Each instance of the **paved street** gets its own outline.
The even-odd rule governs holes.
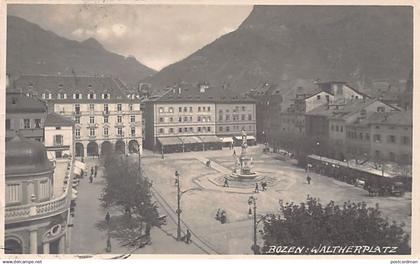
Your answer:
[[[71,239],[70,252],[73,254],[106,254],[106,245],[107,235],[106,231],[100,230],[97,225],[104,221],[106,211],[101,207],[99,199],[104,185],[103,171],[99,167],[99,173],[94,181],[91,185],[87,176],[81,180],[77,189],[78,193],[77,203],[73,222],[74,226],[71,232]],[[203,250],[193,244],[186,244],[182,242],[178,242],[171,236],[172,232],[167,233],[154,227],[151,231],[152,244],[140,249],[133,251],[127,248],[120,246],[118,241],[111,239],[112,249],[111,254],[124,254],[128,252],[138,254],[206,254]],[[171,231],[176,230],[175,222],[168,218],[168,224],[163,228]],[[90,176],[90,168],[96,164],[99,164],[99,160],[87,160],[87,166]],[[120,215],[119,211],[112,211],[111,216]],[[160,214],[165,214],[164,210],[160,208]]]
[[[340,204],[350,200],[356,202],[364,201],[371,207],[378,203],[384,215],[398,222],[405,222],[407,231],[411,231],[411,193],[406,193],[404,197],[369,197],[365,190],[331,178],[311,173],[312,181],[310,186],[306,182],[306,175],[303,169],[298,168],[286,162],[273,158],[273,155],[262,154],[261,147],[250,147],[249,151],[254,159],[254,166],[253,170],[277,178],[279,183],[265,192],[253,193],[253,188],[248,189],[224,188],[210,183],[209,179],[225,174],[233,167],[232,150],[181,153],[165,155],[164,160],[158,155],[145,152],[145,156],[142,161],[147,176],[153,179],[155,188],[174,209],[176,205],[176,188],[174,184],[174,173],[177,169],[181,175],[181,189],[200,188],[186,193],[182,196],[181,206],[183,211],[182,218],[195,234],[205,241],[219,253],[237,254],[252,253],[250,249],[252,242],[252,222],[248,217],[248,206],[247,202],[250,195],[257,197],[258,213],[262,214],[279,211],[279,198],[285,203],[300,203],[306,200],[307,195],[319,198],[322,204],[333,200]],[[228,223],[223,225],[214,219],[218,208],[224,209],[227,213]],[[209,159],[213,162],[211,168],[206,167],[204,163]],[[235,153],[240,153],[238,147]]]

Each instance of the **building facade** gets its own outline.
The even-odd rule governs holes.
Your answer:
[[[56,113],[49,113],[46,118],[44,130],[44,137],[45,139],[44,144],[48,152],[50,158],[56,159],[67,158],[73,155],[74,147],[74,122],[67,118],[65,118],[60,115]]]
[[[70,218],[71,184],[73,176],[73,161],[69,159],[61,160],[54,163],[47,158],[47,152],[43,144],[37,141],[25,138],[18,134],[6,143],[5,172],[6,176],[5,187],[5,210],[4,214],[5,224],[5,243],[6,253],[15,254],[59,254],[68,253],[69,241],[69,234],[68,223]]]
[[[230,138],[229,142],[233,142],[232,136],[239,136],[243,128],[251,136],[255,136],[255,104],[252,100],[234,95],[226,89],[221,87],[211,87],[207,84],[200,84],[196,86],[189,84],[182,84],[175,87],[170,88],[161,96],[149,100],[145,102],[145,107],[146,137],[145,146],[148,148],[162,151],[162,147],[174,151],[180,151],[215,149],[221,148],[223,140],[223,138]]]
[[[38,75],[25,75],[16,80],[15,88],[30,96],[36,96],[46,101],[48,105],[54,112],[74,121],[75,154],[77,157],[96,156],[115,150],[123,153],[134,152],[138,149],[142,150],[142,119],[139,98],[134,94],[127,94],[123,83],[117,79],[109,77],[85,76],[60,76]]]
[[[47,114],[47,104],[36,98],[32,98],[18,92],[8,90],[6,94],[6,118],[5,123],[6,135],[6,139],[13,138],[17,132],[27,138],[36,140],[42,142],[44,141],[44,125]]]

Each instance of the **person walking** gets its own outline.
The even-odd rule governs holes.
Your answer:
[[[308,184],[310,185],[311,181],[311,177],[308,175],[306,179]]]
[[[229,187],[228,179],[226,178],[224,179],[224,183],[223,187]]]
[[[94,182],[93,181],[93,176],[91,174],[89,178],[90,183]]]
[[[108,226],[110,223],[110,216],[109,212],[107,212],[105,218],[105,220]]]
[[[94,174],[94,178],[96,178],[97,174],[97,170],[95,168]]]
[[[95,174],[94,173],[94,167],[91,167],[91,175]]]
[[[190,231],[191,230],[187,229],[186,238],[186,242],[188,245],[191,241],[191,236],[192,236]]]
[[[255,188],[255,193],[258,193],[259,191],[259,187],[258,183],[256,183]]]

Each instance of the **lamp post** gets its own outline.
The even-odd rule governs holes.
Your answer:
[[[257,199],[255,198],[256,197],[250,196],[248,200],[248,204],[249,206],[253,205],[253,244],[252,248],[255,255],[259,254],[258,253],[257,242],[257,225],[256,202]]]
[[[180,188],[180,175],[178,171],[176,171],[175,174],[177,181],[177,212],[176,210],[177,216],[177,240],[179,241],[181,238],[181,228],[180,217],[181,213],[180,204],[181,195]]]
[[[199,188],[191,188],[184,191],[181,191],[180,186],[180,173],[177,171],[175,171],[176,182],[177,188],[177,211],[176,209],[177,217],[177,238],[176,236],[177,241],[181,240],[181,215],[182,211],[180,207],[180,203],[182,195],[187,192],[193,190],[202,190]]]

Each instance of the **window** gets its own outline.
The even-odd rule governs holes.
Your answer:
[[[135,136],[136,132],[135,134],[135,129],[133,126],[131,129],[131,135],[134,136]]]
[[[377,112],[385,112],[385,107],[381,106],[383,107],[377,107]]]
[[[210,112],[211,111],[211,107],[209,107],[211,106],[207,107],[207,111]]]
[[[201,107],[198,107],[198,112],[201,112]]]
[[[164,129],[163,128],[159,128],[159,133],[162,134],[164,133]]]
[[[248,118],[249,121],[252,120],[252,115],[250,114],[249,113]]]
[[[95,136],[95,128],[90,128],[90,136]]]
[[[21,185],[16,183],[17,184],[7,184],[6,193],[6,202],[9,203],[13,203],[20,202],[21,198]]]
[[[135,115],[131,115],[130,120],[133,124],[134,123],[136,122],[135,119]]]
[[[117,116],[117,123],[122,123],[122,116]]]
[[[370,139],[370,134],[368,133],[365,134],[365,138],[368,142]]]
[[[179,128],[178,131],[180,133],[182,133],[182,128]]]
[[[226,128],[227,133],[228,132],[230,131],[230,127],[228,125]]]
[[[391,143],[395,143],[396,141],[395,136],[394,135],[390,135],[388,139],[388,142]]]
[[[30,127],[30,119],[24,119],[24,127],[25,129],[29,129]]]
[[[340,132],[343,132],[343,126],[340,126]]]
[[[94,111],[95,109],[95,104],[89,104],[89,107],[90,111]]]
[[[410,143],[410,138],[407,136],[403,136],[401,139],[402,144],[405,145],[409,145]]]
[[[94,124],[95,122],[95,117],[94,116],[90,116],[90,124]]]
[[[226,115],[226,121],[229,121],[230,119],[230,115]]]
[[[108,136],[109,134],[109,129],[106,127],[104,127],[103,132],[104,136]]]
[[[80,114],[80,104],[75,104],[75,112],[76,114]]]
[[[35,128],[41,128],[41,119],[36,119],[34,120],[35,122]]]
[[[219,127],[219,132],[222,132],[223,131],[223,127]]]
[[[104,116],[104,123],[108,123],[109,121],[109,120],[108,116]]]
[[[374,135],[373,136],[373,140],[376,142],[381,142],[381,135],[377,134],[376,134]]]
[[[190,122],[192,122],[192,116],[190,116],[189,119]]]
[[[133,111],[133,104],[129,104],[129,110],[132,111]]]
[[[188,130],[188,128],[186,127],[184,127],[184,132],[187,132]]]
[[[241,116],[241,120],[244,121],[245,119],[245,115],[243,113]]]
[[[321,95],[317,95],[317,100],[320,100],[321,99]]]
[[[221,113],[219,116],[219,121],[223,121],[223,115]]]
[[[109,108],[108,104],[104,104],[104,111],[105,113],[109,113]]]
[[[197,119],[198,122],[201,122],[201,116],[198,116]]]
[[[191,132],[193,132],[193,127],[189,127],[189,132],[193,133]]]
[[[188,117],[185,116],[183,120],[185,122],[187,122],[188,121]]]
[[[182,107],[179,107],[179,110],[177,111],[182,112]]]
[[[164,108],[163,107],[159,107],[159,113],[163,113],[164,112]]]
[[[81,129],[77,128],[75,130],[76,137],[80,137],[80,130]]]
[[[55,135],[54,138],[54,145],[57,146],[62,146],[63,144],[63,136],[61,135]]]
[[[173,128],[169,128],[169,133],[174,133],[174,129]]]
[[[197,132],[201,132],[201,127],[198,127],[197,130]]]
[[[122,104],[117,104],[117,111],[122,111]]]
[[[246,110],[245,106],[242,106],[242,111],[245,111]]]
[[[6,119],[6,130],[9,130],[11,128],[11,124],[10,119]]]
[[[123,135],[122,130],[122,128],[120,127],[118,128],[117,129],[117,135],[122,136]]]
[[[39,199],[41,199],[41,200],[49,198],[50,190],[50,186],[48,182],[48,180],[41,180],[39,184]]]
[[[193,107],[190,107],[189,110],[191,112],[193,112]]]
[[[88,95],[88,99],[95,99],[96,97],[94,93],[92,92],[91,91]]]
[[[181,122],[182,122],[182,117],[179,117],[178,121]]]
[[[183,110],[183,112],[187,112],[188,111],[187,107],[184,107]]]
[[[171,122],[173,122],[173,117],[170,117],[169,120]]]
[[[173,107],[169,107],[169,113],[173,113]]]
[[[105,99],[109,99],[109,94],[102,94],[102,98]]]
[[[210,132],[211,132],[211,127],[207,127],[207,131]]]

